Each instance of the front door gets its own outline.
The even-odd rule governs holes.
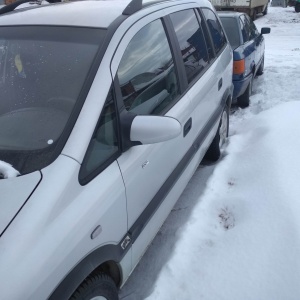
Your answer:
[[[176,118],[183,126],[190,121],[192,112],[189,99],[181,98],[179,90],[179,84],[172,53],[164,27],[163,20],[159,18],[160,11],[153,15],[152,21],[147,18],[141,20],[132,26],[122,40],[118,48],[112,63],[112,74],[116,74],[125,113],[134,113],[140,115],[164,115],[167,111],[169,116]],[[176,167],[191,146],[194,138],[187,127],[186,132],[174,139],[156,144],[135,146],[124,152],[118,159],[119,166],[122,173],[126,189],[129,231],[133,244],[160,205],[169,191],[175,183],[179,173]],[[152,238],[150,234],[139,246],[133,245],[133,258],[138,258]],[[161,224],[157,224],[158,228],[152,230],[154,235]]]

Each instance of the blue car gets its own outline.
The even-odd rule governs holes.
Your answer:
[[[259,33],[254,23],[246,13],[232,12],[226,11],[228,12],[217,12],[220,18],[230,43],[233,50],[233,58],[234,62],[233,69],[233,81],[234,87],[233,100],[242,108],[249,106],[251,92],[253,79],[256,75],[262,75],[264,68],[264,57],[265,43],[263,34],[270,33],[270,28],[265,27],[261,29],[261,33]]]

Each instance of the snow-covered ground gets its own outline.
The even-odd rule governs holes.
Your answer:
[[[254,80],[253,91],[250,107],[244,110],[238,109],[231,115],[229,140],[224,149],[223,157],[216,165],[199,168],[149,249],[127,283],[121,291],[120,298],[126,300],[199,300],[300,300],[300,158],[300,14],[296,14],[293,8],[282,8],[270,7],[268,15],[259,18],[256,22],[257,27],[271,27],[271,34],[266,35],[265,70],[264,74]]]

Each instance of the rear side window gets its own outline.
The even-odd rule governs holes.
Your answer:
[[[194,10],[186,10],[174,13],[170,15],[180,47],[183,60],[189,84],[205,67],[209,62],[207,49],[205,40],[204,35],[196,17]]]
[[[249,41],[250,35],[250,28],[249,24],[245,18],[245,16],[243,15],[241,16],[240,17],[240,24],[243,38],[243,42],[245,43]]]
[[[208,28],[210,32],[214,45],[216,53],[217,54],[221,51],[223,47],[226,43],[226,39],[221,25],[213,11],[209,9],[203,8],[205,9],[202,9],[204,16],[207,22]]]
[[[245,15],[246,18],[248,23],[249,23],[250,33],[250,38],[253,39],[257,36],[259,35],[259,33],[254,23],[250,18],[248,15]]]
[[[175,72],[173,59],[165,31],[161,20],[156,20],[142,28],[133,38],[128,45],[122,58],[117,73],[125,108],[129,111],[139,114],[148,115],[160,115],[175,102],[179,93],[178,81]]]
[[[225,17],[221,17],[221,21],[222,23],[232,48],[233,49],[235,49],[240,46],[241,43],[240,40],[239,25],[236,18]]]

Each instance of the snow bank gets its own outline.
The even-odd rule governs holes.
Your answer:
[[[297,159],[300,147],[300,102],[291,102],[278,106],[247,121],[230,140],[225,157],[215,171],[209,182],[202,200],[194,210],[192,217],[182,232],[172,257],[159,276],[154,292],[148,299],[179,300],[202,299],[256,299],[270,300],[279,299],[299,300],[300,296],[300,262],[299,258],[300,248],[300,187],[299,183],[300,173],[300,160]]]

